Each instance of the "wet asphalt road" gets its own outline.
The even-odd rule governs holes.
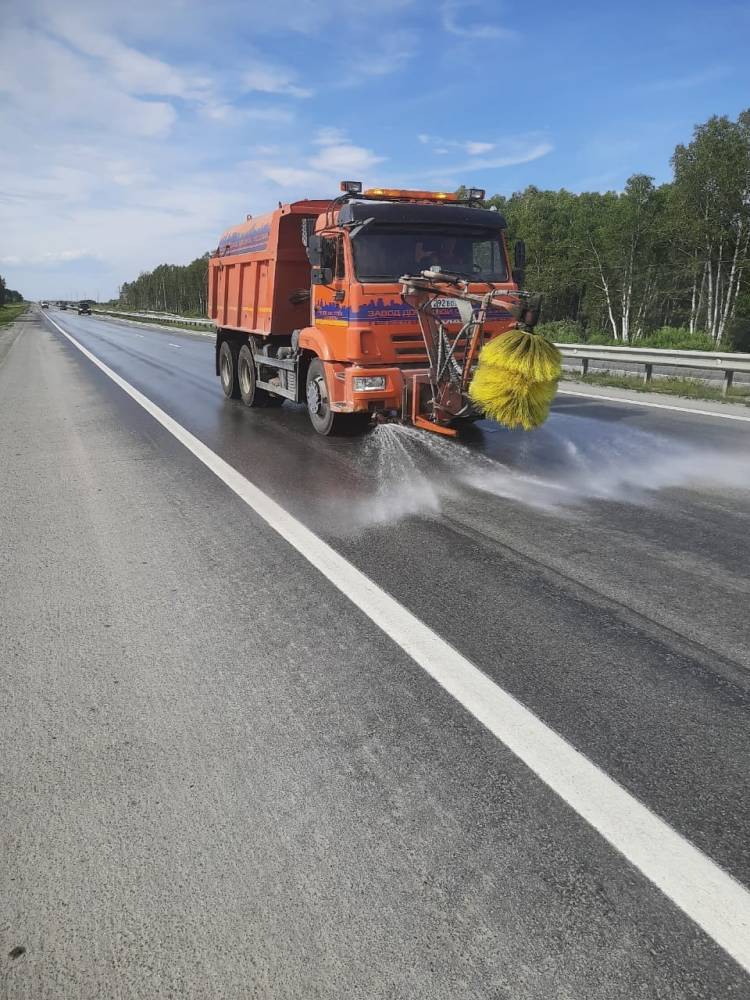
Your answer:
[[[0,986],[8,997],[462,997],[515,998],[749,997],[750,983],[739,967],[157,424],[50,326],[35,316],[0,367],[0,453],[6,488],[0,512],[4,714],[1,733],[5,822],[0,874]],[[55,321],[336,549],[744,885],[750,885],[748,534],[750,523],[750,424],[561,396],[546,427],[530,437],[483,425],[461,445],[398,428],[382,428],[363,439],[321,440],[300,407],[252,411],[224,399],[213,371],[213,344],[205,337],[52,311]]]

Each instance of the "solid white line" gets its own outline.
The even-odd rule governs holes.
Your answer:
[[[687,407],[659,403],[643,400],[609,396],[563,389],[559,389],[557,394],[583,397],[589,399],[607,401],[674,411],[745,422],[750,422],[750,416],[746,416],[727,413],[722,413]]]
[[[181,349],[181,345],[178,345],[170,342],[168,345],[168,346],[173,347],[171,348]]]
[[[540,778],[744,968],[750,973],[750,892],[571,745],[432,630],[149,399],[51,320],[60,333],[152,416],[297,551]]]

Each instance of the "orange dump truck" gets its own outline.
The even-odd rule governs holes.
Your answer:
[[[403,419],[449,434],[459,420],[477,418],[463,391],[480,342],[515,326],[523,257],[522,244],[516,244],[515,271],[510,271],[503,216],[477,206],[485,192],[474,190],[463,200],[452,194],[374,189],[363,191],[357,182],[342,182],[343,193],[333,200],[297,201],[225,231],[209,263],[209,315],[216,325],[216,370],[226,397],[242,399],[248,406],[279,406],[285,399],[306,404],[314,429],[322,434],[364,427],[372,420]]]

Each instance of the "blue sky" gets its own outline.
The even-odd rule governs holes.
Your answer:
[[[591,190],[619,189],[634,171],[669,180],[669,159],[676,142],[689,140],[694,124],[714,114],[736,115],[750,103],[750,5],[737,3],[531,3],[448,0],[370,0],[361,6],[339,0],[202,0],[118,0],[5,0],[0,45],[0,274],[28,297],[111,297],[121,283],[162,262],[184,263],[214,246],[223,228],[286,200],[332,195],[342,177],[378,184],[439,188],[466,183],[504,194],[529,186]]]

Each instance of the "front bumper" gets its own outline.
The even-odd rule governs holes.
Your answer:
[[[346,365],[335,362],[325,362],[324,366],[326,370],[326,379],[331,409],[337,412],[349,413],[358,412],[373,412],[394,410],[401,414],[404,407],[405,391],[407,384],[415,374],[426,374],[427,368],[405,370],[395,366],[372,366]],[[354,379],[364,377],[383,378],[384,388],[356,390],[354,386]]]

